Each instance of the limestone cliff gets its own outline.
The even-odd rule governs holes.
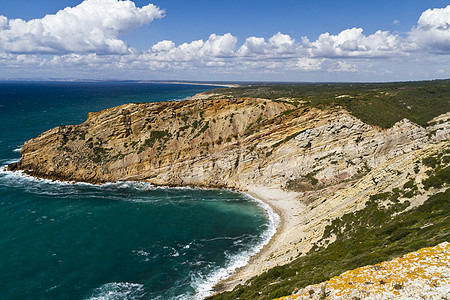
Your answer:
[[[431,171],[422,161],[428,157],[449,151],[450,112],[432,119],[426,129],[404,118],[386,130],[365,123],[340,107],[319,109],[297,99],[282,98],[275,100],[255,98],[227,98],[217,94],[200,94],[189,100],[153,103],[132,103],[90,114],[85,123],[54,128],[25,143],[22,148],[20,161],[9,166],[10,170],[21,170],[30,175],[52,179],[82,181],[96,183],[131,180],[169,186],[228,187],[271,198],[270,193],[276,190],[277,194],[270,203],[281,215],[283,228],[266,248],[266,255],[257,263],[240,270],[217,290],[229,289],[274,266],[288,263],[298,255],[307,253],[314,244],[327,246],[336,236],[321,240],[326,227],[334,220],[348,213],[362,209],[371,196],[403,188],[410,180],[420,191],[409,198],[412,207],[420,205],[431,195],[441,190],[437,188],[428,190],[423,187],[423,179],[428,178]]]
[[[79,125],[62,126],[52,129],[25,143],[22,148],[20,162],[10,165],[10,169],[19,169],[38,177],[99,183],[108,181],[131,180],[147,181],[159,185],[177,186],[188,185],[245,189],[249,185],[275,186],[298,191],[315,190],[358,177],[396,157],[448,138],[450,114],[443,115],[434,126],[425,129],[405,119],[386,130],[365,124],[342,109],[321,110],[288,100],[276,101],[253,98],[213,99],[128,104],[98,112],[89,114],[87,121]]]

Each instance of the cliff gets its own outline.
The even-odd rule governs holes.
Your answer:
[[[216,287],[217,291],[228,290],[275,266],[284,265],[318,248],[333,244],[342,233],[333,224],[347,215],[363,211],[377,198],[377,205],[389,207],[392,214],[419,207],[431,196],[445,190],[448,182],[448,156],[450,128],[450,112],[430,119],[425,128],[407,119],[403,119],[384,129],[364,122],[339,105],[319,107],[298,98],[267,99],[248,97],[232,97],[223,94],[207,93],[197,95],[190,100],[153,103],[132,103],[90,114],[85,123],[54,128],[25,143],[22,148],[20,161],[9,166],[10,170],[21,170],[30,175],[52,179],[98,183],[129,180],[150,182],[156,185],[175,186],[224,187],[245,191],[268,202],[281,215],[281,225],[276,236],[248,266],[239,270],[227,281]],[[260,288],[258,299],[289,294],[293,291],[288,289],[295,282],[281,279],[275,282],[284,287],[281,294],[272,293],[278,287],[262,280],[261,286],[249,283],[240,289],[251,287]],[[439,167],[431,167],[426,161],[433,157],[439,161]],[[438,176],[445,169],[445,180]],[[353,231],[344,226],[347,236]],[[385,215],[386,221],[392,219],[394,215]],[[230,294],[229,299],[234,299],[236,294]],[[430,182],[434,175],[437,183]]]
[[[10,169],[19,169],[37,177],[98,183],[123,180],[147,181],[157,185],[179,186],[188,185],[245,189],[247,185],[270,185],[297,191],[312,190],[331,185],[356,177],[385,163],[394,157],[425,147],[448,137],[450,114],[444,115],[435,126],[425,129],[405,119],[386,130],[365,124],[342,109],[322,110],[305,106],[293,101],[276,101],[248,98],[231,99],[204,99],[173,102],[129,104],[89,114],[87,121],[79,125],[62,126],[52,129],[25,143],[22,148],[20,162],[11,165]]]

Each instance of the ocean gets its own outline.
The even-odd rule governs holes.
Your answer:
[[[237,267],[245,265],[251,255],[257,252],[275,232],[277,217],[268,206],[246,195],[227,190],[206,190],[191,188],[157,188],[145,183],[135,182],[120,182],[101,185],[49,181],[33,178],[20,173],[6,171],[4,166],[20,158],[20,148],[24,142],[55,126],[82,123],[89,113],[131,102],[152,102],[182,99],[214,87],[209,86],[153,83],[115,82],[78,83],[74,82],[0,82],[0,299],[202,299],[210,293],[211,287]]]

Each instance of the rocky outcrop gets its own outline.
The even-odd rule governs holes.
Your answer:
[[[11,169],[20,169],[34,176],[56,179],[82,181],[98,183],[110,181],[129,180],[147,181],[157,185],[179,186],[188,185],[244,189],[249,185],[269,185],[299,191],[315,190],[357,177],[401,154],[408,153],[447,138],[449,134],[449,114],[440,117],[430,129],[425,129],[405,119],[386,130],[368,125],[341,109],[321,110],[285,100],[281,101],[247,98],[233,99],[201,99],[171,102],[129,104],[89,114],[87,121],[79,125],[62,126],[52,129],[25,143],[22,148],[20,161],[10,166]]]
[[[277,300],[325,299],[447,299],[450,289],[450,267],[448,263],[450,259],[450,245],[447,241],[434,247],[424,248],[418,251],[410,253],[395,259],[375,265],[371,265],[348,271],[325,282],[320,284],[312,285],[296,291],[294,295],[281,298]]]
[[[332,220],[362,208],[371,195],[386,192],[401,187],[414,176],[420,192],[411,201],[412,206],[420,205],[428,196],[438,190],[424,190],[420,185],[429,170],[421,163],[424,158],[449,150],[450,112],[432,120],[426,129],[406,119],[385,130],[366,124],[341,108],[321,110],[286,98],[275,100],[248,98],[227,99],[218,95],[208,98],[197,95],[193,100],[153,103],[133,103],[90,114],[84,123],[54,128],[25,143],[22,148],[20,161],[9,166],[13,170],[21,170],[30,175],[52,179],[98,183],[124,180],[145,181],[158,185],[175,186],[224,187],[246,191],[268,202],[281,215],[281,227],[274,239],[265,249],[265,254],[253,259],[254,263],[240,270],[218,290],[229,289],[274,266],[286,264],[299,254],[305,253],[321,238],[325,228]]]

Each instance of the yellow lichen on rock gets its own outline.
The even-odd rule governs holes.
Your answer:
[[[279,300],[322,299],[363,299],[367,298],[374,299],[447,299],[450,295],[450,243],[444,242],[434,247],[424,248],[395,259],[375,265],[371,265],[348,271],[338,276],[331,278],[328,282],[309,286],[297,291],[295,295],[279,298]]]

